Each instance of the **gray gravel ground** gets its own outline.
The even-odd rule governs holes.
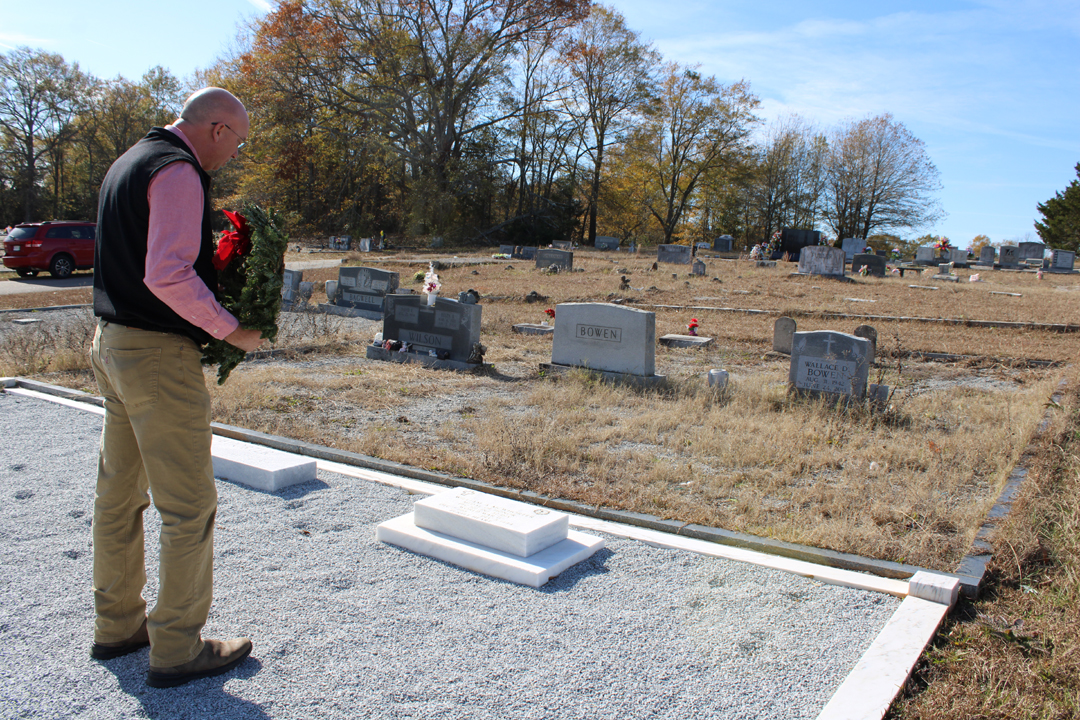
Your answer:
[[[472,719],[814,718],[898,605],[896,598],[822,584],[775,571],[609,537],[606,549],[537,590],[495,580],[374,541],[376,524],[410,511],[414,498],[400,490],[321,471],[315,481],[271,495],[219,480],[215,599],[205,637],[252,636],[253,656],[232,673],[165,691],[144,686],[148,650],[103,663],[89,660],[92,633],[90,524],[100,416],[39,400],[0,393],[0,718],[466,718]],[[148,602],[156,592],[156,541],[148,542]],[[146,515],[148,537],[155,538],[160,524],[152,508]]]

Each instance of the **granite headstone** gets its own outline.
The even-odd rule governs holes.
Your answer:
[[[844,333],[829,331],[794,332],[788,384],[797,391],[830,396],[865,399],[872,351],[869,340]]]
[[[688,245],[668,244],[661,244],[657,246],[657,262],[691,265],[693,249]]]

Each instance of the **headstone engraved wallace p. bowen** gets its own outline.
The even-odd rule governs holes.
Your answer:
[[[839,332],[829,331],[794,332],[789,373],[789,384],[794,390],[814,394],[861,399],[865,398],[872,354],[870,340]]]

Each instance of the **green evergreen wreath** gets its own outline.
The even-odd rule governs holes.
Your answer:
[[[265,210],[255,205],[246,205],[243,214],[224,211],[237,230],[223,233],[214,257],[214,264],[218,271],[219,299],[223,307],[236,317],[243,328],[261,330],[261,337],[273,341],[278,333],[277,319],[281,308],[285,250],[286,251],[289,237],[281,231],[279,217],[273,209]],[[213,339],[203,347],[202,364],[207,365],[218,365],[218,385],[223,384],[231,372],[246,356],[246,352],[220,339]]]

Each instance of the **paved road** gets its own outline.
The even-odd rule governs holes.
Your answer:
[[[92,287],[94,274],[86,272],[76,274],[64,279],[53,278],[46,273],[36,278],[28,279],[14,277],[7,280],[0,280],[0,295],[8,295],[47,292],[87,287]]]

